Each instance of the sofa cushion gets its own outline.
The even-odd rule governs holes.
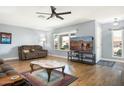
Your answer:
[[[6,75],[5,73],[0,73],[0,78],[3,77],[7,76]]]
[[[34,48],[29,51],[33,52],[35,51],[35,50]]]
[[[32,52],[34,53],[30,53],[25,55],[26,59],[37,58],[38,54],[39,53]]]

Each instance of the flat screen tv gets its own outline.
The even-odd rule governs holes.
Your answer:
[[[93,42],[94,38],[91,36],[82,36],[80,37],[74,37],[70,38],[70,50],[81,51],[88,52],[92,52],[93,50]]]

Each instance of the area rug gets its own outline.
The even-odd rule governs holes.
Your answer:
[[[54,70],[52,71],[50,80],[48,83],[48,76],[46,70],[37,70],[39,71],[35,71],[32,73],[28,72],[30,71],[26,72],[22,73],[22,74],[26,80],[32,84],[34,86],[66,86],[70,84],[78,78],[76,77],[65,73],[65,77],[63,77],[63,75],[60,71]]]
[[[115,63],[116,62],[111,61],[101,60],[96,64],[109,67],[113,67]]]

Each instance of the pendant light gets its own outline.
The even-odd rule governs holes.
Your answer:
[[[114,24],[114,26],[118,26],[119,24],[118,18],[114,18],[113,26]]]

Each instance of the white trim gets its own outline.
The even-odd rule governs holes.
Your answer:
[[[4,61],[13,60],[20,59],[17,57],[14,57],[10,58],[3,58]]]
[[[106,58],[101,58],[101,60],[105,60],[112,61],[120,62],[124,63],[124,61],[116,59],[112,59]]]
[[[102,58],[100,58],[97,60],[96,61],[95,63],[98,63]]]
[[[58,55],[52,54],[47,54],[50,56],[58,57],[62,58],[67,59],[67,57]]]
[[[67,50],[55,49],[55,51],[60,51],[67,52],[71,50]]]

